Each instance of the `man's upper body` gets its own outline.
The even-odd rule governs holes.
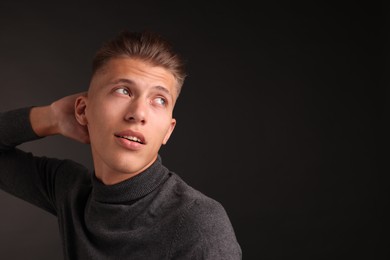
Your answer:
[[[158,154],[161,145],[166,144],[177,122],[173,117],[173,109],[185,77],[183,66],[179,58],[161,38],[151,34],[124,33],[101,48],[94,60],[94,69],[88,92],[65,97],[47,106],[20,109],[0,114],[0,187],[11,194],[30,202],[57,216],[66,259],[241,259],[241,251],[228,216],[221,204],[189,186],[177,175],[164,167]],[[45,157],[38,157],[15,148],[21,143],[54,134],[58,134],[90,144],[95,168],[92,173],[76,162]]]

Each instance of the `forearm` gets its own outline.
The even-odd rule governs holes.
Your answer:
[[[25,142],[34,140],[39,138],[39,137],[32,128],[30,122],[30,112],[31,108],[27,107],[0,113],[0,150],[7,150],[12,148],[20,144]]]

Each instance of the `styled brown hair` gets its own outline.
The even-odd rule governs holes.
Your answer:
[[[185,79],[187,75],[186,74],[184,62],[178,53],[175,52],[170,42],[169,42],[160,35],[154,32],[149,31],[135,32],[130,32],[126,30],[121,32],[113,39],[103,44],[103,45],[96,53],[92,65],[92,72],[93,74],[105,65],[111,58],[120,57],[126,57],[140,59],[149,62],[155,66],[160,66],[170,71],[174,76],[178,84],[177,89],[177,97],[180,92]]]

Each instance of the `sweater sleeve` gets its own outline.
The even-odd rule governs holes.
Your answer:
[[[241,248],[236,238],[233,228],[226,212],[222,205],[217,201],[210,199],[201,199],[195,201],[186,211],[182,216],[181,220],[177,226],[176,237],[171,248],[171,257],[168,259],[191,259],[214,260],[242,260],[242,254]]]
[[[22,108],[20,109],[0,113],[0,188],[5,191],[17,197],[33,204],[55,215],[56,215],[55,190],[55,174],[62,162],[61,160],[33,156],[33,155],[16,148],[16,146],[25,142],[35,140],[40,138],[34,132],[31,126],[29,118],[30,108]]]
[[[0,113],[0,152],[8,150],[13,148],[20,144],[29,141],[35,140],[41,138],[36,135],[31,126],[29,117],[30,113],[31,107],[27,107]]]

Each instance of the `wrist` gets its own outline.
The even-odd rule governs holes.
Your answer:
[[[53,115],[52,107],[50,106],[42,106],[38,107],[33,107],[30,112],[30,120],[33,131],[39,136],[42,137],[57,134],[57,129],[58,129],[55,117]]]

